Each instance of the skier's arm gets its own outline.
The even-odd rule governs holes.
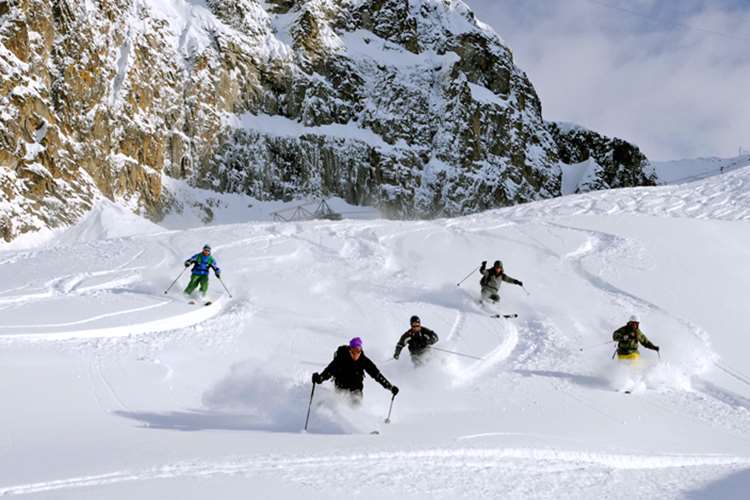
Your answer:
[[[409,338],[409,331],[406,331],[400,338],[396,345],[394,356],[395,359],[399,359],[398,358],[402,350],[406,345],[406,343]]]
[[[639,341],[643,347],[653,350],[659,351],[659,347],[653,344],[643,333],[639,331],[638,338]]]
[[[218,277],[221,275],[221,271],[217,264],[216,260],[214,259],[212,259],[210,267],[213,268],[214,271],[216,276]]]
[[[623,336],[624,333],[622,328],[620,328],[613,332],[613,337],[612,335],[613,340],[618,342],[622,340]]]
[[[379,370],[372,361],[368,358],[366,358],[364,366],[366,372],[376,381],[387,390],[391,390],[393,386],[392,385]]]
[[[422,330],[426,333],[429,340],[428,341],[430,345],[437,343],[439,339],[438,335],[433,331],[429,329],[423,327]]]
[[[334,353],[334,358],[324,370],[320,374],[320,378],[321,382],[330,379],[336,371],[336,366],[338,362],[337,356],[338,352]]]
[[[503,273],[502,280],[505,282],[512,284],[518,285],[522,285],[522,282]]]
[[[194,264],[197,262],[196,257],[195,255],[185,261],[184,265],[187,267],[192,264]]]

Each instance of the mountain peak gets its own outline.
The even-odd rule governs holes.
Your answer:
[[[260,200],[287,200],[302,196],[338,196],[353,204],[376,206],[393,217],[427,217],[460,214],[562,194],[559,135],[543,120],[541,103],[528,77],[514,64],[511,51],[491,28],[478,21],[464,2],[448,0],[214,0],[193,3],[180,0],[123,0],[97,3],[43,0],[22,0],[5,9],[0,30],[0,105],[0,128],[5,146],[0,151],[0,188],[8,202],[0,207],[3,238],[10,239],[21,232],[70,224],[91,208],[101,194],[158,219],[169,207],[162,176],[184,179],[196,187],[247,194]],[[643,181],[642,162],[630,162],[624,183]]]

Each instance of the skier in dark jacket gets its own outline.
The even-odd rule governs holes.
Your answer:
[[[629,319],[626,325],[616,330],[613,334],[613,340],[618,342],[617,349],[618,360],[638,360],[640,356],[638,348],[639,344],[649,349],[659,352],[660,348],[652,343],[641,331],[639,327],[639,318],[633,314]]]
[[[398,359],[403,348],[408,344],[408,348],[411,356],[412,362],[417,366],[424,364],[427,359],[425,355],[428,351],[430,346],[434,344],[438,341],[438,335],[433,331],[425,327],[421,327],[421,322],[419,317],[415,315],[410,318],[410,322],[411,328],[404,333],[400,338],[396,346],[393,358]]]
[[[523,286],[523,282],[511,277],[504,273],[502,261],[496,260],[492,268],[488,269],[486,267],[487,261],[482,261],[479,271],[482,275],[480,282],[482,300],[489,300],[493,302],[500,301],[499,290],[502,281],[520,286]]]
[[[184,291],[187,295],[191,295],[196,288],[200,286],[200,293],[205,296],[208,289],[208,279],[209,269],[212,268],[217,278],[220,278],[221,272],[214,258],[211,254],[211,248],[207,243],[203,248],[201,253],[196,254],[185,261],[184,265],[186,268],[193,264],[190,282]]]
[[[364,377],[365,372],[374,379],[386,389],[391,391],[394,396],[399,392],[398,388],[390,383],[382,374],[376,366],[364,353],[362,349],[362,340],[358,337],[351,339],[348,345],[338,347],[330,364],[320,373],[313,373],[312,378],[313,384],[320,384],[333,377],[336,390],[348,393],[354,403],[361,403]]]

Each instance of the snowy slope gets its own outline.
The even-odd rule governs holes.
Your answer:
[[[745,154],[731,158],[704,158],[686,159],[667,161],[656,161],[652,163],[660,182],[666,184],[670,184],[690,182],[711,176],[750,166],[750,154]]]
[[[173,207],[158,224],[168,229],[185,229],[203,225],[230,224],[249,221],[266,222],[274,220],[274,214],[278,213],[287,219],[291,219],[296,209],[302,205],[309,212],[314,212],[321,200],[315,197],[296,199],[292,201],[261,201],[246,195],[237,193],[222,193],[193,187],[183,181],[174,180],[165,176],[163,181],[173,197]],[[372,219],[381,217],[378,210],[372,207],[352,206],[340,198],[324,198],[330,209],[348,219]],[[304,218],[300,216],[293,220],[299,220]]]
[[[750,376],[745,357],[750,343],[744,318],[750,270],[746,264],[750,246],[750,167],[693,183],[653,188],[625,189],[567,197],[455,219],[416,222],[364,221],[230,224],[102,239],[66,240],[36,249],[0,251],[0,391],[5,405],[0,417],[0,495],[40,498],[248,498],[340,498],[689,498],[744,498],[750,483]],[[310,373],[323,369],[335,348],[353,336],[362,336],[367,353],[400,389],[389,426],[383,423],[391,396],[369,379],[362,409],[350,410],[332,394],[330,383],[318,388],[308,434],[301,433],[310,392]],[[177,289],[162,293],[182,269],[182,260],[210,241],[233,299],[211,278],[212,306],[188,305]],[[502,311],[519,313],[517,320],[494,319],[476,303],[478,273],[457,288],[456,283],[481,261],[498,259],[529,289],[504,285]],[[469,356],[436,352],[429,366],[415,371],[407,357],[391,361],[394,344],[415,312],[441,336],[439,347]],[[641,315],[643,331],[662,348],[662,359],[645,349],[640,367],[626,370],[611,359],[610,335],[632,312]],[[78,234],[114,235],[105,216]]]

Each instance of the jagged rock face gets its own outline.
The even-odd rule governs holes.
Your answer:
[[[377,205],[396,216],[454,215],[559,194],[556,146],[544,128],[539,100],[526,75],[513,65],[511,52],[492,31],[482,28],[462,2],[435,0],[375,0],[352,2],[316,0],[276,6],[286,15],[285,23],[276,24],[276,37],[292,41],[288,86],[275,93],[272,110],[262,103],[248,103],[247,113],[221,145],[213,169],[199,181],[203,186],[218,178],[221,190],[240,190],[259,198],[291,198],[300,194],[336,194],[354,203]],[[266,114],[280,114],[289,121],[270,128]],[[341,126],[356,130],[347,133]]]
[[[581,127],[548,122],[547,127],[558,146],[558,153],[562,163],[570,165],[593,160],[595,173],[578,186],[577,192],[634,186],[645,186],[656,185],[657,181],[656,173],[649,163],[646,157],[637,146],[617,138],[609,138]]]
[[[7,241],[22,232],[72,223],[101,195],[130,204],[131,208],[153,216],[162,213],[168,193],[162,192],[162,175],[185,179],[196,186],[246,193],[260,199],[290,199],[303,195],[340,196],[353,203],[379,206],[391,215],[412,217],[459,214],[561,194],[559,157],[574,158],[568,139],[543,122],[540,101],[526,75],[514,65],[510,49],[459,0],[207,0],[205,6],[181,0],[0,0],[0,233]],[[602,172],[602,186],[627,185],[627,172]],[[634,169],[637,161],[618,163]],[[642,184],[636,173],[629,180]]]
[[[170,61],[163,31],[163,23],[125,1],[100,1],[95,8],[89,2],[33,0],[13,0],[5,4],[0,25],[0,82],[0,190],[4,198],[0,210],[3,237],[7,240],[22,232],[74,222],[89,208],[96,197],[101,195],[131,203],[134,208],[150,209],[158,204],[161,194],[160,176],[170,145],[169,122],[184,114],[177,67]]]

